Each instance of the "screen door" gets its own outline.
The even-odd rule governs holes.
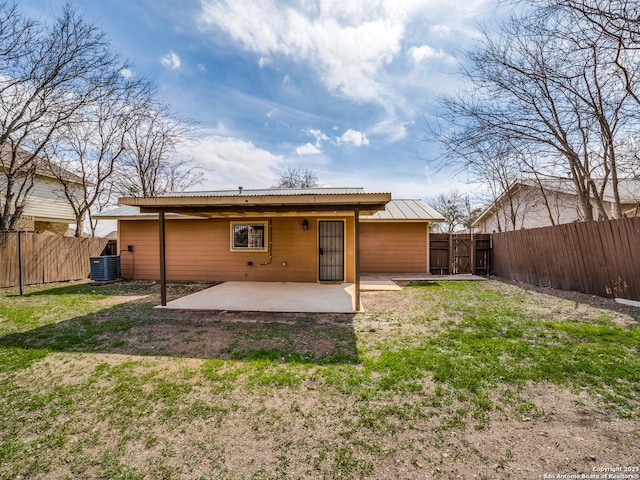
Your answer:
[[[319,221],[319,281],[344,281],[344,221]]]

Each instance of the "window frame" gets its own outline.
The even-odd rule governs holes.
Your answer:
[[[230,224],[230,252],[264,252],[268,251],[268,234],[269,236],[268,227],[268,221],[232,221]],[[235,245],[235,238],[234,231],[236,226],[249,226],[247,227],[261,226],[263,230],[262,247],[255,248],[250,246],[244,247]],[[248,243],[251,243],[248,237]]]

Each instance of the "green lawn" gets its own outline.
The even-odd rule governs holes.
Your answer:
[[[517,442],[493,452],[484,445],[500,429],[524,423],[532,428],[544,428],[553,400],[544,395],[568,396],[567,416],[580,407],[604,423],[621,422],[637,444],[640,407],[640,334],[637,311],[618,312],[606,305],[590,306],[585,295],[569,300],[494,281],[480,282],[438,282],[408,287],[402,292],[364,293],[366,313],[355,315],[233,314],[159,314],[152,307],[158,303],[157,286],[140,283],[30,286],[21,298],[14,289],[0,290],[0,478],[429,478],[436,473],[444,479],[474,471],[481,478],[508,478],[516,467],[536,474],[534,462],[513,453],[524,446]],[[633,461],[633,440],[611,441],[625,460]],[[170,297],[202,286],[170,285]],[[573,463],[588,473],[591,469],[577,453]]]

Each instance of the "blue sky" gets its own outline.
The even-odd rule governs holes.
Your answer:
[[[479,26],[496,17],[496,1],[422,0],[93,0],[71,2],[87,20],[98,23],[110,38],[114,47],[133,63],[132,73],[150,78],[158,85],[163,100],[180,116],[193,119],[199,123],[198,140],[185,147],[183,154],[206,167],[206,180],[198,189],[259,188],[271,186],[284,163],[314,170],[324,186],[361,186],[370,192],[391,192],[395,198],[426,198],[456,187],[466,191],[464,174],[437,172],[425,161],[440,154],[436,146],[424,142],[425,122],[431,120],[438,96],[460,86],[457,61],[478,36]],[[63,0],[20,0],[19,5],[25,14],[44,20],[61,11]]]

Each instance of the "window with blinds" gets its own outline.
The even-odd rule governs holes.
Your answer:
[[[267,222],[254,222],[250,223],[232,222],[231,225],[231,250],[246,251],[266,251],[266,249]]]

